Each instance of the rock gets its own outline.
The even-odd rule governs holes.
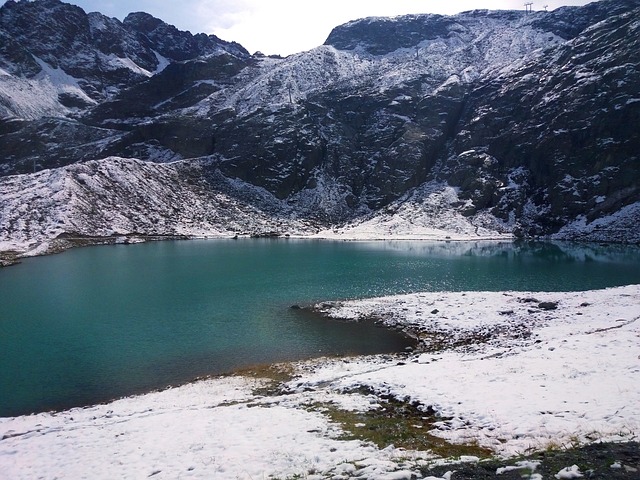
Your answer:
[[[519,299],[520,302],[525,303],[539,303],[539,300],[533,297],[527,297],[525,298]]]
[[[553,310],[557,309],[558,305],[558,302],[540,302],[538,305],[539,308],[543,310]]]

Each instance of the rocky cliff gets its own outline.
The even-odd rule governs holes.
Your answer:
[[[180,170],[188,169],[199,198],[214,210],[219,207],[207,197],[206,178],[223,178],[262,194],[280,215],[339,232],[371,231],[378,236],[417,232],[422,228],[473,233],[640,242],[640,140],[637,129],[640,119],[640,2],[636,0],[604,0],[582,7],[565,7],[552,12],[472,11],[453,16],[421,15],[357,20],[335,28],[323,46],[285,58],[251,56],[239,45],[204,35],[190,35],[144,13],[133,14],[121,22],[53,0],[6,3],[0,10],[0,174],[15,175],[115,156],[157,163],[180,161]],[[122,215],[141,219],[149,207],[142,197],[124,208]],[[132,223],[132,231],[162,233],[162,228]],[[167,203],[173,203],[172,182],[167,180]],[[2,218],[6,239],[15,234]],[[146,163],[131,161],[126,168],[142,168]],[[109,229],[106,218],[96,232]],[[29,27],[40,20],[42,29]]]

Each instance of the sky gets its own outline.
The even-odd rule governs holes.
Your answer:
[[[524,3],[534,0],[449,0],[445,1],[423,0],[219,0],[65,0],[69,3],[76,4],[88,12],[96,11],[121,20],[131,11],[145,11],[181,29],[197,33],[214,34],[224,40],[240,42],[251,54],[257,51],[267,54],[277,54],[286,55],[308,50],[324,43],[332,28],[351,20],[373,16],[393,16],[416,13],[454,14],[471,9],[515,9],[524,10]],[[533,10],[543,10],[546,4],[550,10],[566,5],[585,5],[590,0],[541,0],[533,3]]]

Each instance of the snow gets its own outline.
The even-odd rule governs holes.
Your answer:
[[[584,476],[580,472],[577,465],[572,465],[574,466],[564,468],[554,476],[557,479],[568,479],[581,478]]]
[[[361,240],[370,239],[411,239],[454,240],[488,239],[499,240],[512,239],[513,236],[495,217],[481,213],[471,217],[464,217],[453,205],[459,203],[457,190],[449,185],[437,182],[429,182],[416,189],[390,205],[366,217],[354,221],[342,227],[324,230],[314,236],[324,238]]]
[[[268,381],[236,375],[214,378],[155,393],[121,399],[107,404],[61,412],[0,419],[0,469],[11,479],[50,478],[221,478],[360,478],[391,479],[412,478],[422,466],[443,461],[430,452],[409,451],[389,445],[382,449],[366,441],[341,439],[342,426],[329,420],[320,404],[348,410],[380,409],[386,395],[434,409],[440,418],[429,432],[455,443],[473,442],[490,448],[501,457],[567,443],[634,439],[640,426],[638,377],[640,350],[640,284],[602,290],[579,292],[435,292],[322,304],[321,308],[331,316],[356,319],[373,314],[390,326],[400,326],[422,336],[425,349],[401,361],[390,355],[312,360],[291,364],[295,374],[274,393],[263,397],[257,389]],[[429,339],[438,334],[456,340],[443,349],[429,349]],[[534,472],[536,463],[505,463],[497,473],[518,469]],[[575,466],[567,466],[555,478],[578,478],[581,473]],[[547,310],[538,306],[543,302],[556,302],[558,308]]]
[[[519,461],[515,465],[503,467],[499,467],[496,471],[497,476],[507,472],[516,470],[527,470],[530,472],[534,472],[540,464],[540,462],[534,461]]]
[[[153,50],[154,55],[155,55],[158,62],[158,65],[153,73],[154,74],[160,73],[162,71],[171,63],[171,61],[157,52],[157,51]]]
[[[153,76],[153,74],[147,70],[137,65],[134,61],[127,57],[119,57],[114,54],[112,54],[105,58],[108,66],[115,70],[122,68],[128,69],[137,74],[147,77]]]
[[[639,295],[639,286],[591,292],[561,293],[449,293],[417,294],[373,300],[346,302],[330,309],[330,315],[342,318],[362,318],[373,314],[389,325],[409,325],[420,334],[443,336],[462,346],[443,353],[420,355],[414,363],[349,378],[348,383],[357,382],[434,408],[446,418],[437,434],[453,442],[475,439],[481,444],[508,454],[520,453],[569,440],[573,434],[585,442],[591,434],[598,438],[614,439],[622,435],[634,436],[640,417],[627,410],[640,399],[634,375],[638,373]],[[535,298],[534,307],[542,302],[558,302],[557,310],[533,309],[529,298]],[[491,339],[481,344],[465,344],[466,339],[487,338]],[[464,391],[457,391],[462,383]]]
[[[54,68],[39,58],[33,56],[42,69],[35,77],[31,79],[10,75],[0,75],[0,104],[4,103],[4,106],[0,107],[0,115],[10,116],[27,119],[35,119],[48,116],[66,116],[74,110],[67,108],[59,102],[59,95],[63,93],[72,95],[80,99],[87,105],[95,105],[96,101],[92,99],[79,87],[77,79],[67,74],[62,69]]]

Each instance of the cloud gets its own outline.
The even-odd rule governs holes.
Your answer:
[[[207,31],[224,30],[232,28],[236,24],[243,23],[247,18],[251,16],[252,7],[250,2],[246,0],[196,0],[194,7],[197,16],[201,21]]]

